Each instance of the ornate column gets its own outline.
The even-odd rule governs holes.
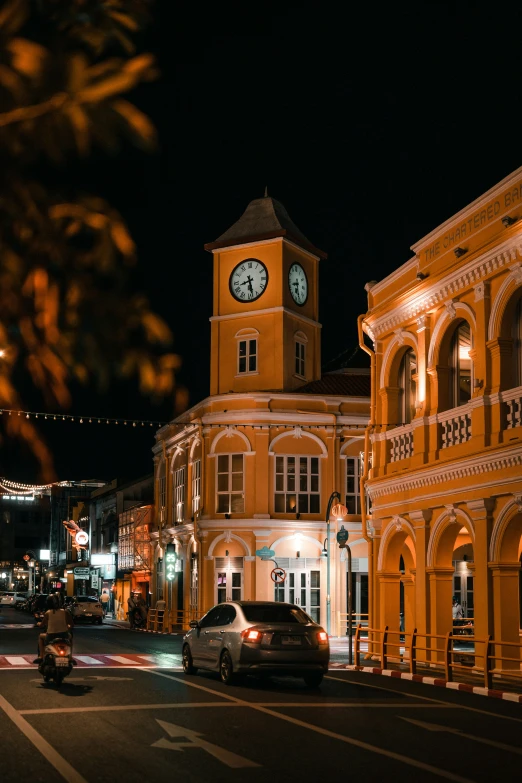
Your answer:
[[[492,514],[495,502],[494,498],[483,498],[485,499],[470,500],[466,504],[474,524],[475,536],[473,561],[474,559],[474,581],[473,585],[474,603],[474,618],[475,634],[482,639],[493,632],[492,588],[488,566],[489,552],[489,546],[493,522]]]
[[[426,569],[428,545],[430,534],[430,523],[433,512],[431,509],[419,509],[421,510],[410,511],[408,515],[413,525],[415,533],[415,569],[416,573],[415,582],[415,610],[416,626],[419,633],[426,633],[429,628],[429,603],[427,573]]]
[[[492,578],[494,627],[493,638],[497,641],[517,643],[520,641],[519,632],[519,599],[520,562],[491,562],[489,566]],[[520,670],[520,664],[519,660],[507,661],[500,658],[510,658],[515,659],[521,655],[521,651],[519,647],[504,645],[495,646],[495,654],[500,656],[495,661],[495,668],[499,670],[512,669]]]
[[[430,615],[429,619],[430,633],[437,635],[444,635],[452,631],[452,612],[453,574],[455,570],[451,567],[428,567],[426,571],[429,579],[429,603]],[[444,656],[443,652],[444,644],[444,639],[431,639],[425,647],[431,647],[432,652],[428,654],[428,658],[439,663],[444,663]]]

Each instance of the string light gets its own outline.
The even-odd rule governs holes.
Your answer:
[[[94,422],[92,416],[62,414],[57,417],[57,415],[49,415],[44,412],[24,411],[5,409],[0,409],[0,415],[6,414],[10,416],[14,414],[18,416],[24,415],[26,419],[43,417],[46,420],[51,419],[55,421],[60,418],[64,421],[74,422],[82,424],[88,420],[89,425]],[[106,424],[113,424],[117,425],[122,423],[126,426],[131,423],[134,428],[138,425],[144,426],[148,424],[151,427],[163,427],[167,422],[137,419],[137,420],[110,418],[105,419]],[[102,419],[95,419],[99,425]]]

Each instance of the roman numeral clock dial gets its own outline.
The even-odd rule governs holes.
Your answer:
[[[252,302],[259,298],[264,292],[268,283],[268,272],[264,263],[257,259],[253,258],[248,258],[236,265],[230,276],[229,282],[230,292],[235,299],[241,302]]]
[[[297,263],[295,263],[290,267],[288,279],[291,296],[296,303],[301,306],[306,303],[308,294],[308,285],[306,273],[301,265]]]

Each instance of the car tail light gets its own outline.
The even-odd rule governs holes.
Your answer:
[[[328,644],[328,635],[325,631],[321,631],[317,633],[317,639],[319,644]]]
[[[246,629],[241,632],[241,635],[244,641],[252,643],[261,643],[263,635],[261,631],[256,630],[252,629]]]

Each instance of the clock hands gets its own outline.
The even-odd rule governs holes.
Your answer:
[[[252,283],[253,279],[249,274],[247,278],[243,283],[242,281],[241,285],[248,285],[248,289],[251,294],[253,294],[253,290]]]

